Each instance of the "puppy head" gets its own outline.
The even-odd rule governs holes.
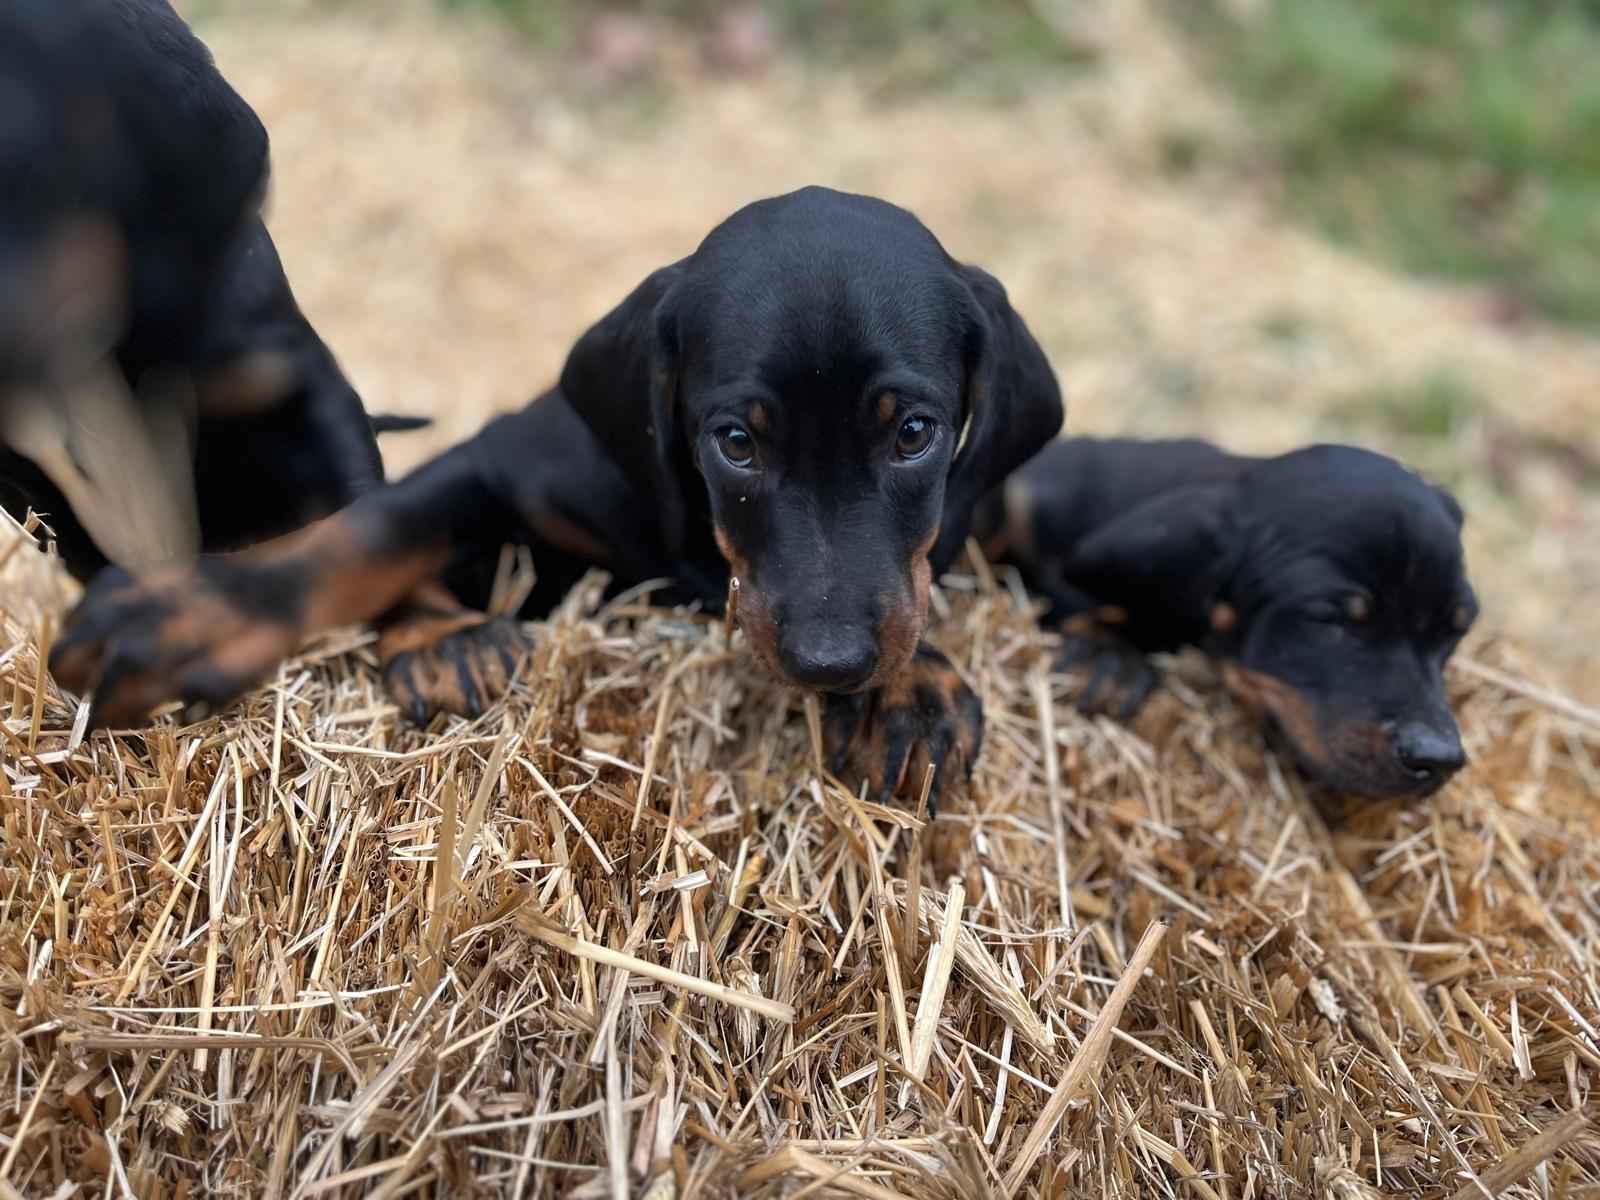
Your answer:
[[[651,472],[662,502],[659,515],[668,547],[682,540],[686,524],[704,519],[739,584],[738,617],[760,660],[802,688],[848,692],[882,684],[906,669],[924,626],[931,579],[960,545],[977,498],[1052,436],[1062,420],[1059,392],[1043,355],[992,278],[955,262],[913,215],[881,201],[814,188],[747,206],[712,231],[692,257],[657,274],[579,343],[568,363],[561,387],[623,466]]]
[[[1224,539],[1230,558],[1227,580],[1212,610],[1213,636],[1231,686],[1268,717],[1312,776],[1338,789],[1369,795],[1424,796],[1438,790],[1466,761],[1442,677],[1446,662],[1477,616],[1477,603],[1465,572],[1460,535],[1462,512],[1453,498],[1384,456],[1348,447],[1318,446],[1266,461],[1246,473],[1235,490]]]
[[[123,322],[126,284],[122,237],[114,214],[129,183],[115,136],[116,110],[96,77],[96,63],[70,6],[47,0],[17,0],[0,11],[0,177],[8,182],[0,192],[0,389],[40,386],[105,354]]]

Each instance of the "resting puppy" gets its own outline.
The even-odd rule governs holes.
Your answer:
[[[268,137],[253,112],[216,71],[208,52],[163,0],[8,0],[0,9],[0,259],[0,503],[20,517],[28,507],[47,514],[68,568],[82,581],[109,561],[137,569],[262,540],[326,515],[381,481],[381,460],[361,402],[295,303],[259,211],[268,176]]]
[[[1063,623],[1068,638],[1062,664],[1091,667],[1086,704],[1118,699],[1124,716],[1138,709],[1156,681],[1143,654],[1193,645],[1222,660],[1227,682],[1267,716],[1311,776],[1338,789],[1373,795],[1430,795],[1466,762],[1442,681],[1445,663],[1476,617],[1477,604],[1464,570],[1461,510],[1453,498],[1385,456],[1346,446],[1318,445],[1273,458],[1238,457],[1201,441],[1142,442],[1071,439],[1050,445],[985,502],[977,523],[994,556],[1017,565],[1028,585],[1051,601],[1047,620]]]
[[[657,271],[577,342],[554,389],[413,474],[279,546],[133,582],[117,572],[100,577],[68,624],[51,664],[65,686],[95,690],[94,722],[131,722],[168,698],[221,704],[261,677],[313,629],[376,617],[414,585],[446,571],[458,595],[480,604],[497,549],[508,539],[532,545],[539,579],[531,611],[547,608],[589,566],[607,567],[619,586],[668,575],[679,583],[676,597],[720,609],[735,579],[738,619],[758,659],[787,682],[825,694],[827,735],[837,769],[854,756],[880,796],[918,787],[929,764],[941,779],[948,759],[970,769],[982,733],[979,703],[944,657],[921,642],[931,579],[957,555],[977,501],[1056,434],[1063,416],[1058,385],[1042,352],[992,276],[954,261],[913,215],[879,200],[814,188],[748,205],[715,228],[691,256]],[[440,706],[471,713],[503,685],[513,653],[505,628],[439,613],[432,637],[413,628],[383,651],[392,692],[419,718]]]

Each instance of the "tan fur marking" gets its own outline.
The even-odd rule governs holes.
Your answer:
[[[356,517],[348,509],[241,553],[254,561],[303,565],[307,573],[303,631],[309,633],[373,618],[394,606],[418,586],[433,578],[448,563],[449,547],[436,545],[387,554],[374,552],[368,545]]]
[[[254,351],[243,355],[225,365],[207,373],[200,383],[200,408],[209,415],[238,416],[261,414],[277,408],[286,398],[297,381],[292,358],[278,351]]]
[[[1223,682],[1246,706],[1259,714],[1271,716],[1300,753],[1314,766],[1324,769],[1329,765],[1332,755],[1322,736],[1313,706],[1301,693],[1275,677],[1247,669],[1234,663],[1224,663],[1222,669]]]
[[[733,616],[738,626],[744,633],[752,653],[761,665],[776,676],[782,677],[778,654],[778,629],[767,598],[751,584],[748,562],[738,554],[725,530],[719,525],[714,525],[714,538],[719,550],[729,565],[733,578],[739,580],[738,597]]]
[[[485,614],[460,609],[454,613],[425,613],[408,616],[385,628],[376,647],[380,662],[386,663],[403,653],[413,653],[429,648],[452,634],[483,624],[487,618]]]
[[[1378,723],[1347,719],[1331,725],[1320,718],[1310,697],[1274,677],[1227,662],[1222,669],[1224,684],[1252,710],[1270,715],[1306,763],[1320,772],[1337,772],[1345,777],[1381,779],[1388,775],[1388,765],[1394,754],[1391,736]]]
[[[611,556],[609,549],[603,542],[575,523],[553,513],[531,514],[527,519],[532,529],[545,541],[555,548],[595,563],[604,564],[610,562]]]
[[[925,628],[933,573],[927,557],[937,540],[938,531],[936,527],[914,550],[907,566],[909,590],[885,605],[885,615],[878,629],[879,666],[868,682],[867,687],[894,687],[907,673]]]
[[[1002,494],[1004,517],[1004,528],[1003,535],[1007,551],[1025,559],[1032,557],[1036,548],[1032,521],[1033,499],[1025,484],[1014,477],[1006,482]]]
[[[1237,611],[1230,605],[1224,602],[1218,602],[1210,611],[1210,625],[1214,632],[1225,633],[1231,630],[1236,626],[1238,618]]]
[[[1060,630],[1063,634],[1078,637],[1093,637],[1101,632],[1100,626],[1095,613],[1083,612],[1072,615],[1060,622]]]

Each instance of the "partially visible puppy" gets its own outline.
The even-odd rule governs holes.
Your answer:
[[[1157,682],[1144,655],[1193,645],[1220,660],[1227,685],[1266,718],[1311,777],[1337,789],[1376,797],[1432,794],[1465,764],[1465,753],[1445,694],[1443,667],[1479,611],[1463,564],[1461,508],[1450,495],[1383,455],[1347,446],[1317,445],[1270,459],[1232,455],[1206,442],[1072,439],[1053,443],[985,500],[975,526],[991,557],[1017,566],[1028,585],[1051,602],[1046,620],[1060,624],[1067,638],[1060,665],[1088,667],[1090,679],[1080,704],[1133,716]]]
[[[20,518],[30,509],[45,514],[67,568],[83,582],[109,562],[134,570],[263,541],[331,513],[382,482],[382,459],[361,401],[297,305],[260,213],[269,173],[267,131],[166,0],[8,0],[0,6],[0,260],[0,505]]]

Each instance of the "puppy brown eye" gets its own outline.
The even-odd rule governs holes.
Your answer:
[[[750,466],[755,457],[755,448],[753,439],[748,432],[736,426],[726,426],[716,431],[714,436],[720,453],[733,466],[742,468]]]
[[[935,426],[930,419],[914,416],[906,419],[900,426],[896,441],[896,454],[900,459],[908,461],[920,458],[927,452],[933,441]]]

